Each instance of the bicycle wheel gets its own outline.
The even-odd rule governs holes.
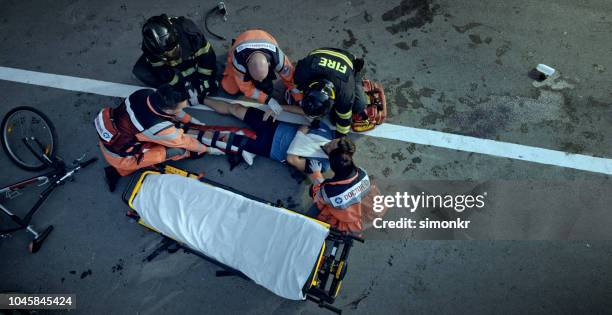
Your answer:
[[[39,159],[42,154],[46,154],[49,158],[54,157],[57,150],[57,138],[55,128],[48,117],[40,111],[34,108],[26,106],[21,106],[13,109],[6,114],[2,121],[1,127],[2,133],[1,143],[4,150],[11,160],[20,168],[31,171],[40,171],[48,166]],[[36,153],[36,155],[31,152],[24,142],[26,139]]]

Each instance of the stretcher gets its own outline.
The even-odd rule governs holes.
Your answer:
[[[251,280],[282,297],[295,300],[310,300],[325,308],[340,314],[341,309],[331,306],[338,295],[347,272],[349,254],[354,241],[364,242],[358,237],[336,231],[325,223],[281,207],[186,171],[166,165],[157,170],[135,174],[123,194],[123,199],[130,207],[128,215],[147,228],[177,242],[180,246],[221,267],[216,276],[236,275]]]

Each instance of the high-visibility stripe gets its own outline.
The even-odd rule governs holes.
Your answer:
[[[177,115],[176,113],[176,118],[179,120],[183,118],[184,116],[185,118],[186,112],[182,111],[180,111]]]
[[[175,60],[169,61],[169,65],[173,67],[177,66],[178,64],[182,63],[182,59],[180,58],[177,60]]]
[[[259,97],[261,93],[262,92],[258,89],[256,87],[253,91],[252,95],[251,97],[255,99],[259,99]]]
[[[245,49],[263,49],[268,50],[272,52],[277,52],[278,48],[277,47],[274,43],[261,39],[257,39],[255,40],[248,40],[241,42],[237,47],[236,45],[235,51],[239,53],[240,52]]]
[[[341,133],[343,134],[347,134],[350,130],[350,126],[342,126],[338,124],[336,124],[336,131]]]
[[[350,111],[346,113],[341,113],[336,110],[337,111],[335,111],[339,118],[344,119],[351,119],[352,117],[352,111]]]
[[[199,72],[197,73],[200,73],[204,75],[212,75],[213,70],[212,69],[202,68],[198,67],[197,71]]]
[[[144,128],[137,119],[131,107],[131,104],[129,100],[129,96],[128,98],[126,98],[124,102],[126,107],[126,111],[128,112],[130,120],[135,127],[141,132],[145,129]]]
[[[167,128],[174,126],[174,124],[168,121],[164,121],[156,124],[153,126],[147,129],[147,132],[149,132],[153,134],[156,134]]]
[[[157,135],[153,133],[148,130],[143,131],[142,134],[148,138],[152,140],[173,140],[179,137],[179,132],[177,128],[172,134],[158,135]]]
[[[205,46],[200,48],[199,50],[195,52],[195,57],[208,53],[211,46],[209,42],[207,42]]]
[[[100,146],[102,150],[104,150],[105,153],[115,158],[122,158],[122,156],[115,153],[109,150],[105,145],[101,144]],[[126,157],[128,157],[127,155]]]
[[[170,85],[174,85],[178,83],[179,81],[179,77],[176,75],[175,74],[173,78],[169,83]]]
[[[164,61],[160,61],[154,62],[150,60],[147,58],[145,59],[154,67],[159,67],[164,65],[165,64]]]
[[[192,68],[189,68],[181,72],[181,75],[185,77],[186,77],[194,73],[195,71],[196,73],[196,68],[194,67],[190,67]]]
[[[345,55],[341,53],[334,51],[322,49],[318,49],[311,52],[310,55],[317,54],[325,54],[334,56],[340,58],[346,62],[352,70],[353,68],[353,64],[351,60]]]
[[[276,72],[280,72],[283,68],[285,59],[285,55],[281,49],[277,49],[278,55],[278,64],[275,66],[275,70]]]
[[[232,62],[232,63],[235,68],[236,69],[242,73],[246,73],[247,71],[245,67],[238,63],[238,62],[234,55]]]

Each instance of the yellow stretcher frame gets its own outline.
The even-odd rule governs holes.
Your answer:
[[[326,223],[282,207],[277,207],[283,210],[298,214],[316,222],[329,229],[329,234],[320,251],[319,256],[311,274],[303,289],[307,299],[315,302],[321,307],[326,308],[336,313],[340,314],[342,310],[332,306],[339,292],[347,270],[347,259],[354,240],[363,242],[362,239],[335,230]],[[206,184],[226,189],[252,199],[274,206],[273,204],[264,200],[245,194],[226,186],[201,177],[195,174],[170,165],[163,165],[157,170],[149,170],[134,174],[130,183],[123,194],[123,199],[130,208],[127,215],[135,219],[137,223],[161,235],[159,231],[145,223],[137,214],[133,205],[133,201],[141,188],[146,176],[153,174],[175,174],[199,180]],[[188,249],[193,253],[212,262],[225,269],[224,275],[236,275],[248,279],[244,274],[218,262],[202,253]],[[177,240],[173,240],[181,246],[186,247]]]

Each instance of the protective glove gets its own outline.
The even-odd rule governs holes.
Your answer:
[[[274,98],[270,98],[270,99],[267,104],[274,113],[275,116],[278,116],[283,110],[280,104]]]
[[[200,83],[198,87],[199,97],[200,102],[203,103],[204,98],[209,95],[215,94],[217,92],[218,88],[218,84],[217,80],[213,77],[205,77],[207,78],[202,78]]]
[[[198,105],[199,103],[198,97],[198,93],[191,85],[187,85],[189,86],[186,86],[188,94],[189,94],[189,102],[190,106]]]
[[[322,170],[322,163],[318,160],[313,159],[309,159],[309,168],[312,173],[320,173]]]

